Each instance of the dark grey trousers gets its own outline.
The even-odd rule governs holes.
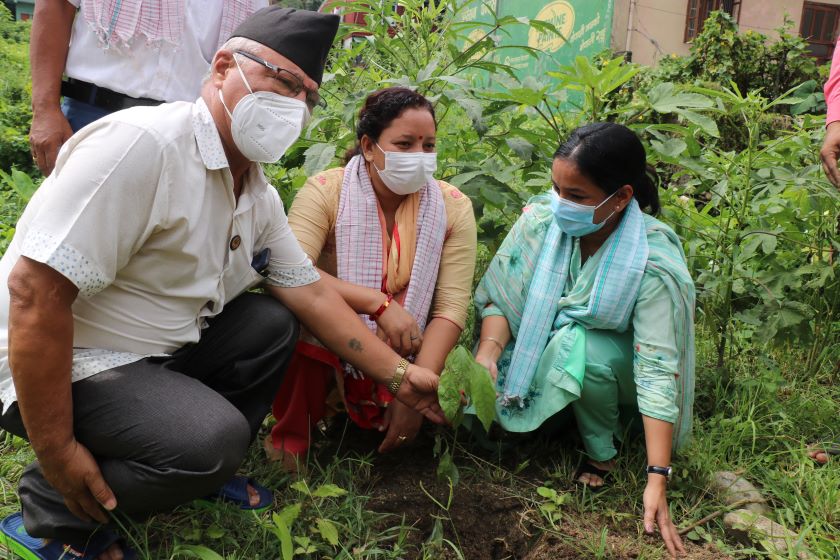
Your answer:
[[[171,357],[146,359],[97,374],[72,384],[74,437],[94,455],[105,479],[117,497],[119,511],[137,519],[215,492],[236,472],[271,405],[293,353],[298,336],[298,322],[289,310],[270,296],[246,293],[233,300],[203,331],[199,342],[180,349]],[[76,518],[65,506],[62,496],[44,479],[37,461],[25,468],[19,488],[25,528],[32,536],[61,539],[69,543],[82,544],[99,525]],[[0,427],[14,434],[27,437],[16,403],[0,419]]]

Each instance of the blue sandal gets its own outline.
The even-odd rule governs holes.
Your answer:
[[[247,510],[262,511],[272,506],[273,502],[273,495],[271,491],[255,482],[252,478],[241,476],[234,476],[220,489],[214,497],[216,499],[233,503],[239,506],[240,509]],[[259,502],[255,507],[250,504],[249,494],[247,489],[248,485],[255,489],[259,495]]]
[[[42,539],[30,536],[26,531],[23,525],[22,513],[18,512],[0,521],[0,540],[12,553],[25,560],[55,560],[72,558],[76,560],[94,560],[116,542],[121,544],[125,560],[136,560],[136,551],[126,546],[124,540],[114,532],[104,528],[94,533],[88,540],[85,546],[81,547],[64,544],[54,539],[46,542]]]

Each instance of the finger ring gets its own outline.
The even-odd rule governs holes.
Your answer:
[[[403,441],[407,440],[407,436],[403,435],[400,436],[399,435],[397,439],[401,442],[405,442]]]

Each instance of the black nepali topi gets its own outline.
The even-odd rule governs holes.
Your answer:
[[[327,56],[338,29],[340,18],[336,15],[319,13],[311,11],[280,7],[275,5],[264,8],[254,13],[235,29],[231,37],[244,37],[262,44],[287,58],[296,64],[312,79],[320,85]]]

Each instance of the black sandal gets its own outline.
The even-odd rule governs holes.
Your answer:
[[[597,493],[605,489],[610,481],[612,480],[612,471],[600,469],[584,459],[578,467],[574,475],[575,482],[586,485],[590,491]],[[582,474],[588,474],[598,476],[603,480],[603,484],[600,486],[594,486],[589,483],[584,483],[579,480]]]

